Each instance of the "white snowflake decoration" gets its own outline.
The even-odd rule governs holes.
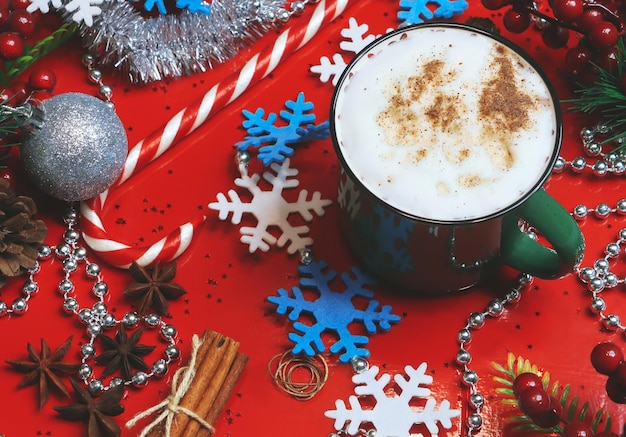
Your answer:
[[[30,3],[26,9],[28,12],[32,13],[36,11],[40,11],[44,14],[50,13],[50,6],[56,9],[64,9],[68,12],[75,12],[72,14],[72,20],[79,24],[84,22],[86,26],[93,26],[93,18],[101,14],[103,10],[97,5],[101,5],[104,0],[71,0],[65,4],[64,4],[63,0],[30,0]]]
[[[235,185],[246,189],[253,197],[249,203],[243,202],[235,190],[228,190],[228,198],[222,193],[217,193],[217,201],[209,204],[209,208],[219,211],[219,220],[225,220],[232,212],[231,223],[240,224],[243,214],[250,213],[258,220],[255,227],[244,226],[240,228],[241,242],[249,245],[249,251],[252,253],[259,249],[265,252],[269,250],[271,245],[282,247],[289,243],[287,251],[292,254],[312,244],[314,240],[306,235],[310,229],[306,225],[294,226],[289,223],[288,218],[293,213],[298,213],[305,221],[310,222],[313,218],[313,212],[318,216],[324,216],[324,208],[331,204],[330,200],[322,199],[320,192],[314,192],[308,201],[308,190],[301,190],[296,202],[291,203],[283,198],[283,189],[298,187],[299,183],[298,179],[288,179],[298,174],[298,170],[290,168],[290,161],[287,157],[282,164],[273,163],[270,168],[275,172],[265,171],[262,178],[272,185],[272,191],[263,191],[258,185],[261,176],[255,173],[249,176],[245,165],[240,165],[241,177],[234,180]],[[273,226],[277,227],[281,233],[278,238],[268,231]]]
[[[376,437],[411,437],[411,428],[415,425],[423,424],[431,436],[437,436],[440,426],[449,430],[452,426],[451,419],[460,416],[460,410],[451,409],[449,400],[443,400],[437,409],[436,400],[431,397],[431,389],[422,386],[433,383],[433,377],[425,373],[427,369],[427,363],[423,363],[415,369],[409,365],[404,368],[408,381],[403,375],[395,374],[394,380],[401,390],[400,394],[394,393],[388,394],[384,391],[391,379],[390,375],[385,373],[377,379],[379,368],[375,366],[353,376],[352,381],[357,385],[354,390],[357,395],[364,396],[372,396],[376,402],[374,409],[363,409],[360,398],[356,396],[349,396],[349,402],[351,409],[347,409],[343,400],[337,400],[335,404],[336,409],[324,412],[325,416],[330,418],[335,419],[334,426],[336,430],[343,430],[350,435],[357,435],[362,423],[371,423],[376,431]],[[411,406],[410,401],[414,398],[426,399],[425,405],[420,409]]]
[[[341,49],[355,54],[359,52],[381,35],[366,34],[369,28],[367,24],[359,25],[355,18],[351,17],[349,20],[349,27],[342,29],[340,33],[346,39],[340,42]],[[336,53],[332,56],[332,60],[325,56],[320,57],[320,64],[311,67],[310,71],[320,75],[320,81],[325,83],[332,79],[332,84],[336,85],[341,74],[347,66],[347,62],[341,53]],[[393,29],[387,29],[388,32]]]

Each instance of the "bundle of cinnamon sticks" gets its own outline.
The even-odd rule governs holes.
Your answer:
[[[190,386],[180,402],[180,406],[192,411],[211,425],[215,424],[230,396],[247,362],[248,358],[245,354],[238,352],[239,343],[234,340],[213,331],[207,330],[202,334],[202,343],[199,348],[197,354],[195,375]],[[192,437],[209,435],[209,430],[203,428],[197,421],[185,414],[179,413],[174,418],[170,431],[170,437]],[[163,436],[163,429],[155,428],[149,433],[150,437]]]

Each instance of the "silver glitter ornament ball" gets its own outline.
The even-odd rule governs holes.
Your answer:
[[[40,106],[44,114],[43,124],[25,135],[21,148],[21,154],[25,169],[32,181],[44,192],[56,198],[67,201],[80,201],[94,197],[110,187],[122,171],[128,150],[128,145],[125,130],[117,114],[103,101],[95,97],[80,93],[65,93],[47,99]]]

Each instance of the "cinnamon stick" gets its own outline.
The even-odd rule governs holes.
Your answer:
[[[203,386],[204,388],[199,392],[204,394],[200,397],[194,397],[193,404],[187,407],[201,417],[206,417],[210,409],[232,366],[238,351],[239,343],[227,337],[224,347],[221,348],[216,369],[212,372],[202,372],[200,368],[196,375],[198,381],[192,386],[187,394],[189,395],[192,388]],[[184,421],[186,426],[181,434],[171,432],[172,436],[191,437],[196,437],[200,428],[200,424],[196,421],[188,419]]]
[[[214,425],[221,414],[233,391],[248,361],[248,356],[238,352],[227,375],[210,409],[204,418],[209,424]]]

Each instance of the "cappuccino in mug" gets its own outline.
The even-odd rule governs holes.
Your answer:
[[[424,26],[392,37],[373,47],[353,64],[349,74],[340,84],[333,114],[336,140],[346,167],[374,195],[390,206],[408,215],[435,222],[468,221],[481,219],[513,206],[541,184],[553,161],[559,129],[554,100],[543,78],[524,58],[506,45],[482,33],[451,27]]]

